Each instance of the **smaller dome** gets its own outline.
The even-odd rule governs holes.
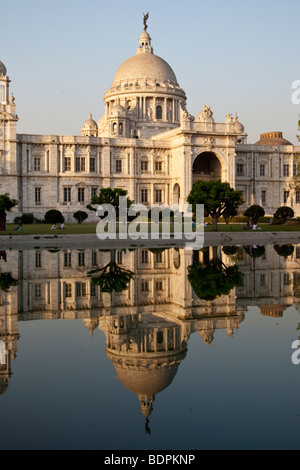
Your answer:
[[[92,119],[92,115],[90,112],[89,117],[90,118],[86,121],[82,127],[81,132],[82,135],[95,135],[97,134],[98,126],[96,122]]]
[[[6,76],[7,74],[7,70],[4,64],[0,61],[0,75]]]
[[[258,145],[292,145],[290,142],[283,138],[283,136],[282,132],[269,132],[260,135],[260,140],[255,144]]]
[[[125,108],[120,105],[121,104],[117,104],[113,106],[111,110],[111,114],[118,115],[116,114],[122,115],[126,114]]]
[[[234,131],[238,133],[243,133],[244,131],[244,127],[238,120],[238,118],[237,113],[234,118]]]

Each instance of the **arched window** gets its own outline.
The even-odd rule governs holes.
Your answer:
[[[162,118],[162,108],[159,104],[156,108],[156,118],[157,120],[161,120]]]
[[[123,135],[123,123],[119,123],[119,134],[122,135]]]

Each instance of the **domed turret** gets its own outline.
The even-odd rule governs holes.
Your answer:
[[[81,129],[81,135],[86,136],[97,136],[98,126],[96,122],[92,119],[92,115],[90,112],[89,117],[90,118],[86,121]]]

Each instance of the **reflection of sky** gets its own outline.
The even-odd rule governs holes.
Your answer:
[[[6,431],[1,438],[0,449],[18,448],[131,449],[271,448],[299,448],[300,410],[299,400],[300,382],[300,367],[291,363],[291,344],[297,337],[297,328],[300,317],[294,307],[286,309],[282,318],[263,317],[257,307],[251,307],[233,338],[227,337],[224,330],[215,332],[213,346],[205,346],[197,332],[189,338],[187,356],[181,363],[172,384],[155,397],[154,410],[150,418],[151,436],[144,434],[144,422],[137,396],[122,386],[111,363],[105,356],[105,334],[97,328],[92,337],[80,320],[47,320],[19,322],[20,339],[18,343],[18,356],[13,365],[13,374],[9,387],[0,399],[0,409],[1,421]]]

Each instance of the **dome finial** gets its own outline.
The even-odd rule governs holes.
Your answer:
[[[143,12],[143,19],[144,27],[144,31],[146,31],[148,27],[147,22],[147,21],[149,18],[149,12],[145,15]]]

